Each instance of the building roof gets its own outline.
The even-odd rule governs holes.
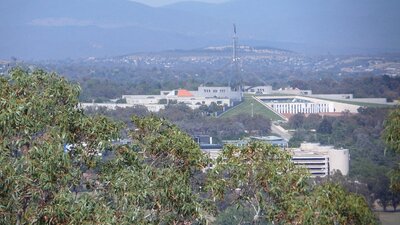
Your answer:
[[[193,97],[194,95],[189,91],[185,89],[182,89],[178,90],[177,96],[180,97]]]
[[[261,141],[283,141],[283,138],[275,136],[251,136],[250,139]]]

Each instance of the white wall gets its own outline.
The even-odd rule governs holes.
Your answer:
[[[331,173],[334,173],[334,171],[339,170],[342,174],[343,175],[348,175],[349,171],[349,159],[350,161],[349,150],[347,149],[332,149],[328,151],[330,164],[330,169]]]

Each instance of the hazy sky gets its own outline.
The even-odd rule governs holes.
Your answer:
[[[187,1],[195,1],[204,2],[215,3],[219,3],[229,1],[227,0],[132,0],[130,1],[134,1],[149,5],[154,6],[160,6],[169,4],[178,2]]]
[[[68,1],[40,0],[38,5],[31,0],[0,0],[0,58],[15,57],[25,59],[52,59],[115,56],[140,52],[155,52],[174,49],[194,49],[215,46],[227,45],[231,44],[232,23],[236,23],[238,27],[239,43],[243,45],[279,48],[302,53],[321,54],[343,54],[400,52],[400,0],[251,0],[196,0],[203,2],[221,3],[225,1],[231,3],[204,7],[197,5],[188,5],[166,8],[153,8],[129,3],[134,0],[74,0]],[[156,7],[185,0],[135,0]]]

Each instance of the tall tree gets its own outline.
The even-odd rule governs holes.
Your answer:
[[[396,109],[391,111],[385,123],[385,129],[383,135],[383,137],[388,147],[397,153],[400,154],[400,109],[399,107]],[[392,191],[396,193],[400,193],[400,163],[399,161],[397,167],[393,169],[390,173],[391,181],[391,187]]]
[[[0,224],[120,224],[145,224],[203,222],[205,209],[198,195],[199,185],[196,179],[201,180],[201,170],[207,163],[198,147],[191,138],[166,121],[156,118],[134,119],[136,129],[133,134],[134,144],[129,146],[111,146],[110,140],[117,139],[120,126],[102,117],[87,117],[78,107],[79,87],[71,84],[57,75],[39,71],[29,73],[20,69],[15,69],[6,77],[0,77],[1,120],[0,129]]]
[[[117,138],[119,126],[102,117],[88,117],[77,107],[78,103],[79,87],[71,84],[55,74],[50,74],[40,70],[29,73],[18,68],[11,71],[9,76],[0,78],[0,183],[0,224],[50,223],[81,223],[89,221],[101,221],[100,214],[92,215],[94,211],[104,209],[103,205],[96,205],[96,200],[88,195],[83,193],[77,197],[78,190],[82,189],[85,178],[84,174],[91,169],[96,167],[101,151],[109,146],[108,140]],[[66,143],[74,148],[65,148]]]
[[[385,128],[383,136],[384,140],[385,140],[388,147],[395,151],[395,152],[400,153],[400,107],[396,109],[391,111],[385,123]]]
[[[323,134],[331,134],[332,132],[332,125],[331,121],[330,121],[326,118],[324,118],[318,127],[317,132]]]
[[[113,145],[109,142],[118,138],[120,125],[102,117],[88,117],[78,107],[79,88],[54,74],[38,71],[31,73],[16,68],[6,77],[0,77],[0,224],[207,224],[222,203],[231,204],[231,200],[251,209],[254,222],[294,223],[301,224],[375,224],[374,216],[361,197],[349,194],[337,185],[312,186],[306,173],[291,162],[287,152],[263,143],[254,143],[244,148],[226,147],[216,161],[212,161],[203,154],[192,138],[167,121],[156,117],[132,117],[135,128],[131,134],[134,143],[126,145]]]
[[[267,144],[259,143],[253,143],[248,146],[241,148],[230,146],[224,149],[222,153],[214,163],[214,167],[208,174],[208,188],[215,199],[228,200],[227,204],[245,207],[250,207],[254,224],[258,224],[264,221],[280,224],[376,224],[377,222],[374,215],[369,208],[364,198],[355,194],[350,194],[338,185],[327,183],[321,186],[314,186],[309,184],[309,177],[303,169],[296,167],[290,159],[291,155],[286,152]]]

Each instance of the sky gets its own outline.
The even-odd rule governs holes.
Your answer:
[[[175,49],[192,49],[230,44],[231,40],[233,22],[238,26],[239,43],[245,45],[278,48],[302,53],[319,54],[342,54],[400,52],[400,13],[400,0],[249,0],[197,0],[202,2],[217,3],[229,2],[229,4],[211,5],[206,7],[196,4],[188,4],[163,8],[158,6],[185,1],[180,0],[42,0],[38,1],[26,0],[0,0],[0,58],[16,57],[26,59],[53,59],[114,56],[129,54],[136,52],[154,52]],[[134,1],[139,1],[151,7],[131,3]],[[196,0],[184,0],[192,2]]]
[[[130,0],[132,1],[139,2],[147,5],[154,6],[161,6],[170,4],[178,2],[189,1],[195,1],[193,0]],[[229,0],[195,0],[199,2],[216,3],[226,2]]]

